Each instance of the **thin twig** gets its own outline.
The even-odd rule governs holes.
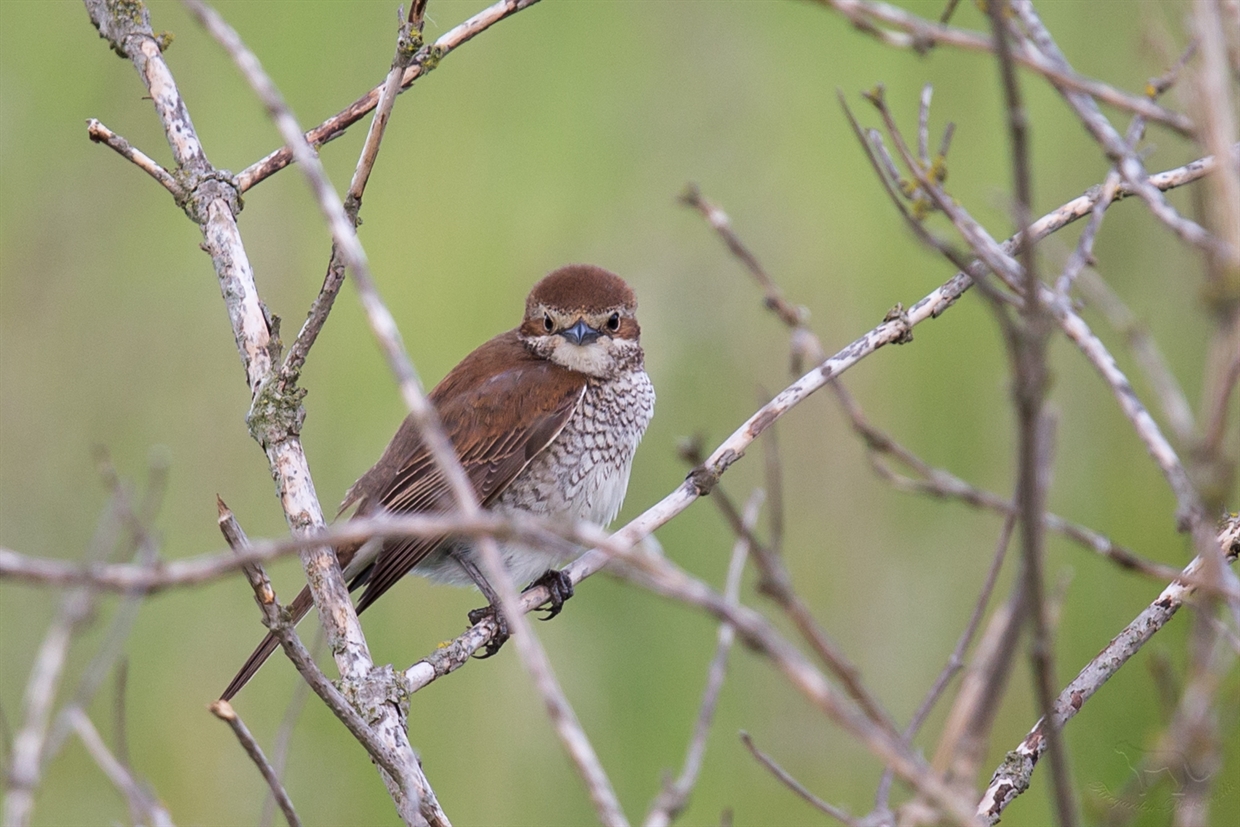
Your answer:
[[[918,156],[923,165],[929,167],[931,161],[929,157],[929,115],[932,98],[933,88],[931,84],[927,83],[923,87],[920,99],[917,136],[918,142]]]
[[[924,52],[938,44],[942,44],[970,51],[993,53],[994,40],[986,34],[965,30],[930,21],[891,4],[866,0],[814,0],[819,4],[835,10],[856,24],[860,31],[874,36],[885,45]],[[1012,54],[1016,62],[1046,78],[1053,83],[1089,96],[1116,108],[1144,116],[1149,120],[1158,122],[1184,135],[1192,135],[1195,125],[1184,115],[1167,110],[1144,97],[1124,92],[1097,80],[1079,75],[1069,67],[1062,67],[1036,50],[1018,47]]]
[[[1048,288],[1042,286],[1038,300],[1046,305],[1063,331],[1105,380],[1125,415],[1164,475],[1177,500],[1176,522],[1179,528],[1187,530],[1200,526],[1203,512],[1201,500],[1177,453],[1133,390],[1130,383],[1104,345],[1075,311]],[[1028,233],[1017,236],[1021,243],[998,243],[915,162],[905,146],[893,118],[880,97],[871,97],[900,150],[905,163],[936,206],[945,213],[977,253],[984,264],[1014,290],[1020,290],[1023,271],[1011,255],[1022,248],[1024,237],[1035,241],[1043,235],[1034,221]],[[981,277],[985,271],[970,269],[969,275]],[[920,229],[920,223],[913,222],[910,226],[916,231]],[[910,219],[903,205],[898,204],[905,217]]]
[[[1097,309],[1124,339],[1149,383],[1173,434],[1181,444],[1190,444],[1198,430],[1195,417],[1181,386],[1145,325],[1138,319],[1102,277],[1094,269],[1086,269],[1076,282],[1079,292],[1087,303]]]
[[[812,793],[769,756],[756,747],[748,733],[741,730],[739,737],[754,758],[782,783],[814,807],[848,827],[861,827],[861,822],[842,809],[823,801]]]
[[[1073,827],[1077,823],[1076,806],[1067,765],[1067,755],[1060,730],[1051,713],[1055,686],[1054,647],[1044,583],[1045,549],[1044,517],[1051,452],[1043,408],[1049,382],[1047,352],[1051,321],[1043,306],[1034,243],[1027,243],[1020,252],[1024,297],[1019,324],[1013,324],[1005,331],[1012,363],[1014,407],[1016,411],[1018,438],[1018,462],[1015,500],[1018,507],[1022,555],[1022,587],[1026,593],[1031,642],[1030,655],[1036,700],[1047,724],[1045,736],[1050,763],[1052,797],[1060,827]],[[1029,154],[1028,116],[1017,79],[1006,23],[1010,11],[1008,0],[993,0],[988,6],[1003,92],[1011,145],[1017,232],[1028,239],[1033,190]],[[1007,318],[1003,308],[995,313],[1001,320]]]
[[[1194,588],[1178,581],[1170,585],[1096,656],[1058,696],[1053,713],[1056,725],[1062,728],[1101,687],[1169,621],[1194,592]],[[978,814],[989,826],[997,823],[1008,804],[1028,788],[1032,774],[1046,747],[1044,721],[1040,720],[996,771],[978,806]],[[1230,565],[1240,554],[1240,516],[1233,515],[1225,520],[1216,537],[1218,548]],[[1184,570],[1185,574],[1193,574],[1206,563],[1199,555]]]
[[[735,638],[735,629],[725,621],[719,627],[716,649],[708,670],[708,676],[692,735],[680,775],[674,780],[668,779],[655,799],[644,822],[644,827],[666,827],[679,816],[687,804],[700,772],[712,721],[726,674],[728,656]],[[724,594],[725,599],[734,605],[739,602],[741,578],[746,560],[750,552],[750,545],[747,534],[741,534],[735,542],[727,573]],[[746,505],[743,517],[743,525],[749,533],[755,527],[763,496],[761,490],[755,490]]]
[[[401,778],[402,789],[413,789],[417,792],[412,813],[402,812],[402,818],[416,823],[417,818],[406,818],[410,814],[420,817],[431,825],[447,824],[446,816],[429,817],[424,813],[438,809],[433,792],[418,767],[410,769],[404,752],[381,739],[363,719],[349,701],[325,676],[298,636],[285,611],[281,609],[271,582],[260,565],[250,562],[243,567],[267,626],[276,636],[290,660],[305,680],[369,753],[385,774],[385,782]],[[247,536],[229,508],[217,498],[219,528],[229,544],[240,556],[250,544]],[[369,701],[376,709],[388,705],[381,702],[386,670],[377,670],[380,674],[355,692],[359,701]],[[379,696],[362,698],[362,692]],[[398,809],[405,803],[403,799],[397,799]]]
[[[443,473],[458,509],[468,518],[481,513],[477,497],[438,420],[437,413],[426,398],[404,348],[394,319],[380,298],[352,221],[328,184],[325,173],[277,90],[237,38],[220,28],[217,37],[231,53],[278,123],[287,146],[309,179],[333,232],[334,249],[351,269],[370,325],[399,383],[404,400],[436,464]],[[492,537],[481,536],[476,546],[484,574],[500,599],[499,609],[508,621],[519,655],[542,696],[555,730],[588,789],[601,821],[612,826],[627,824],[613,787],[551,668],[550,661],[520,608],[520,597]],[[399,51],[384,89],[387,106],[378,109],[349,193],[356,208],[379,145],[404,61]]]
[[[841,382],[833,381],[830,386],[849,418],[854,430],[863,437],[875,471],[899,490],[958,499],[976,507],[983,507],[1006,515],[1013,513],[1015,506],[1007,499],[974,487],[947,471],[931,466],[867,421],[860,406]],[[728,247],[758,282],[765,294],[765,306],[793,329],[793,363],[799,364],[805,359],[811,362],[821,361],[823,350],[818,337],[803,323],[805,312],[789,304],[784,295],[736,232],[727,213],[720,207],[705,198],[695,186],[690,185],[680,199],[706,218]],[[1177,569],[1143,559],[1099,533],[1048,512],[1044,516],[1046,529],[1060,533],[1124,567],[1163,581],[1177,577]],[[915,480],[898,475],[877,458],[877,454],[890,454],[923,478]],[[780,532],[772,525],[771,548],[778,553]],[[772,516],[774,520],[777,486],[767,483],[772,495]],[[775,456],[774,448],[768,444],[768,458]]]
[[[129,803],[131,810],[140,814],[154,827],[172,827],[173,823],[170,815],[156,797],[148,793],[123,764],[112,755],[92,722],[80,708],[69,709],[70,724],[95,762],[118,790],[124,794]]]
[[[310,184],[332,232],[333,240],[358,283],[370,321],[400,382],[403,396],[413,411],[433,411],[419,388],[414,370],[403,350],[394,321],[373,290],[368,263],[354,227],[329,182],[316,153],[309,147],[291,111],[255,56],[216,12],[197,0],[185,0],[189,11],[228,53],[267,110]],[[339,670],[345,680],[359,683],[372,679],[373,663],[334,555],[329,548],[307,553],[327,563],[324,578],[309,577],[313,557],[305,557],[304,563],[321,621],[325,623]],[[402,772],[384,777],[404,819],[434,821],[443,818],[409,744],[398,703],[394,698],[383,704],[374,728],[391,740],[389,747]],[[441,429],[423,428],[422,435],[463,508],[473,493]]]
[[[944,667],[912,717],[903,734],[905,742],[910,745],[949,683],[965,664],[965,656],[984,615],[1008,549],[1015,524],[1015,515],[1009,515],[1005,520],[983,585],[969,619]],[[880,780],[875,799],[875,810],[881,812],[887,810],[891,785],[894,775],[890,768],[886,768]]]
[[[197,0],[186,0],[187,8],[230,56],[256,95],[267,109],[310,185],[342,258],[353,273],[369,323],[399,384],[406,405],[422,426],[422,436],[460,504],[476,497],[442,429],[426,424],[438,419],[422,391],[416,373],[406,353],[394,318],[378,296],[365,252],[341,200],[332,187],[316,153],[307,142],[292,112],[254,54],[246,47],[237,34],[216,12]]]
[[[379,295],[355,227],[327,178],[317,154],[306,141],[301,128],[279,92],[255,56],[218,14],[197,0],[185,0],[192,13],[230,55],[257,96],[263,102],[315,194],[316,200],[331,230],[335,247],[353,275],[368,322],[400,387],[402,397],[437,468],[442,472],[455,504],[466,518],[480,514],[478,498],[439,422],[437,412],[426,398],[392,315]],[[592,798],[600,812],[623,819],[618,802],[582,730],[550,671],[550,664],[523,615],[515,609],[520,599],[492,539],[482,536],[477,545],[482,571],[500,598],[500,609],[511,623],[518,650],[544,696],[558,734],[592,792]],[[324,595],[331,603],[348,602],[339,613],[344,621],[339,633],[350,645],[332,648],[344,677],[358,681],[372,668],[369,653],[347,594]],[[403,742],[406,737],[402,728],[384,727]],[[336,592],[337,573],[332,575],[332,592]],[[314,591],[317,606],[321,595]]]
[[[281,396],[269,382],[279,347],[272,321],[260,299],[235,219],[240,203],[236,181],[210,165],[172,75],[162,57],[162,41],[153,34],[146,6],[120,6],[100,0],[85,0],[92,22],[118,53],[129,56],[152,99],[177,165],[177,174],[191,194],[184,205],[187,215],[201,227],[221,288],[253,401],[248,425],[268,457],[285,516],[294,535],[309,536],[322,529],[324,521],[298,435],[304,412],[297,397]],[[330,630],[329,636],[342,676],[357,677],[369,669],[369,654],[331,548],[316,546],[302,550],[303,567],[320,609],[320,618]],[[403,766],[417,768],[411,748],[400,743],[405,732],[394,704],[378,706],[386,720],[378,728],[404,756]],[[417,792],[411,787],[392,791],[403,820],[416,824],[424,820],[416,810]],[[391,769],[397,768],[384,748],[375,760]],[[350,720],[348,713],[337,710],[347,724],[367,733],[367,726]],[[390,784],[407,777],[399,772],[384,778]]]
[[[96,119],[90,118],[87,122],[89,139],[94,142],[106,145],[147,173],[170,193],[178,204],[182,204],[188,196],[184,189],[173,176],[153,159],[131,145],[126,139],[115,133]]]
[[[1079,273],[1092,261],[1092,251],[1095,238],[1101,225],[1110,196],[1123,180],[1123,176],[1117,163],[1108,174],[1103,184],[1103,198],[1095,205],[1089,221],[1078,240],[1078,244],[1069,258],[1055,284],[1055,290],[1062,297],[1066,297]],[[1183,51],[1177,62],[1162,75],[1151,80],[1146,89],[1148,98],[1154,100],[1174,85],[1183,67],[1196,51],[1195,40]],[[1125,137],[1124,154],[1129,155],[1133,153],[1144,134],[1146,122],[1142,115],[1134,115]]]
[[[610,548],[613,572],[664,597],[705,610],[717,618],[731,623],[748,646],[768,659],[804,697],[896,771],[916,789],[938,804],[945,817],[961,825],[974,825],[973,805],[962,808],[962,796],[949,788],[929,768],[921,757],[914,754],[901,742],[898,735],[856,711],[809,660],[779,634],[762,615],[744,606],[732,604],[704,583],[688,574],[662,555],[622,546]]]
[[[23,722],[12,741],[2,813],[4,827],[22,827],[30,822],[36,791],[43,778],[43,757],[52,720],[52,712],[63,677],[69,648],[73,640],[93,614],[100,592],[92,586],[83,585],[65,592],[32,663],[23,698]],[[113,549],[121,519],[122,502],[115,493],[100,518],[86,554],[87,562],[105,559]]]
[[[378,154],[379,148],[393,109],[401,77],[421,45],[421,19],[425,9],[425,0],[420,0],[410,7],[410,18],[400,29],[391,68],[384,85],[343,205],[350,223],[356,228],[364,191]],[[334,243],[323,286],[311,307],[307,319],[289,351],[281,368],[282,381],[287,385],[295,380],[330,311],[344,279],[346,260],[338,244]]]
[[[769,538],[768,543],[771,553],[777,555],[782,553],[785,530],[783,483],[783,471],[779,451],[778,428],[773,427],[768,430],[764,445],[764,466],[766,490]],[[765,391],[762,398],[769,398]]]
[[[967,790],[970,795],[975,796],[977,771],[990,745],[990,733],[998,713],[1016,658],[1024,611],[1021,590],[1014,588],[1007,601],[996,608],[975,648],[938,739],[931,762],[936,771],[944,773],[950,783]]]
[[[125,595],[117,608],[97,650],[81,674],[70,701],[58,714],[51,727],[41,760],[45,768],[59,751],[71,730],[68,714],[74,708],[87,709],[116,662],[121,656],[142,605],[144,595],[140,591]],[[131,564],[153,569],[158,565],[159,543],[149,528],[161,506],[167,481],[168,465],[164,457],[152,459],[147,490],[142,502],[136,509],[130,502],[130,497],[111,464],[104,456],[99,462],[101,473],[113,499],[118,523],[126,525],[129,530],[128,544],[138,547]],[[125,760],[125,752],[120,750],[120,759]]]
[[[539,0],[500,0],[445,33],[432,44],[423,47],[414,58],[413,64],[407,68],[401,80],[401,91],[407,89],[418,79],[438,66],[442,59],[458,47],[502,20],[534,4]],[[342,111],[305,134],[305,141],[316,149],[326,143],[344,134],[348,127],[360,120],[377,105],[383,86],[376,87]],[[250,166],[237,175],[239,187],[243,193],[292,162],[295,156],[286,144]]]
[[[242,553],[214,552],[192,558],[163,562],[158,569],[126,563],[92,565],[26,555],[0,546],[0,578],[47,587],[60,587],[87,584],[107,591],[152,593],[168,589],[203,584],[235,573],[249,563],[263,563],[293,554],[310,545],[362,542],[371,538],[398,538],[454,535],[472,537],[487,534],[502,539],[519,539],[542,543],[558,538],[576,543],[593,542],[597,534],[583,531],[583,526],[548,523],[530,515],[502,515],[486,512],[469,520],[453,514],[422,514],[356,519],[335,524],[321,536],[254,540]],[[613,537],[617,545],[656,520],[655,529],[665,521],[667,505],[659,505],[633,521]],[[521,602],[530,608],[549,599],[545,589],[532,589]],[[593,557],[589,567],[572,570],[584,579],[599,570]],[[1211,588],[1207,582],[1190,578],[1188,582],[1197,587]],[[1231,598],[1240,596],[1240,592],[1223,590],[1218,593]]]
[[[853,428],[864,440],[874,470],[897,490],[956,500],[1006,516],[1014,514],[1017,508],[1012,501],[992,492],[977,488],[943,468],[932,466],[869,421],[858,403],[841,385],[836,388],[836,394]],[[1046,529],[1060,534],[1124,568],[1164,582],[1178,576],[1178,569],[1144,558],[1092,529],[1069,521],[1052,512],[1046,512],[1043,516]],[[881,456],[890,456],[918,476],[913,478],[898,473],[882,460]],[[1201,583],[1206,589],[1214,586]]]
[[[894,722],[878,699],[864,683],[859,669],[842,649],[825,631],[793,587],[793,580],[782,559],[756,537],[746,525],[741,513],[725,490],[720,485],[712,490],[711,498],[735,534],[749,542],[752,556],[761,575],[758,590],[774,600],[790,618],[803,638],[826,667],[841,683],[866,716],[891,735],[899,734]],[[681,446],[681,454],[688,461],[701,464],[700,447],[689,444]]]
[[[304,681],[297,681],[275,737],[272,753],[271,763],[277,779],[283,779],[294,728],[311,694],[310,685]],[[259,821],[260,827],[270,827],[275,815],[276,801],[275,797],[270,791],[264,798],[263,810]],[[310,648],[311,658],[317,663],[325,638],[322,628],[318,627]]]
[[[1147,174],[1139,158],[1126,148],[1124,140],[1101,112],[1093,96],[1052,80],[1083,124],[1117,165],[1123,179],[1146,203],[1153,214],[1183,240],[1213,254],[1234,260],[1238,252],[1227,242],[1216,237],[1195,222],[1179,214],[1159,192],[1145,184]],[[1025,50],[1038,54],[1062,71],[1071,73],[1072,69],[1029,0],[1011,0],[1010,4],[1029,36],[1023,40]]]
[[[232,707],[227,701],[217,700],[208,707],[213,715],[228,723],[243,748],[258,768],[285,817],[289,827],[300,827],[301,823],[293,805],[276,772],[267,759],[258,743]]]

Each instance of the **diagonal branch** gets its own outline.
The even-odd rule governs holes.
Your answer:
[[[975,507],[984,508],[1006,515],[1013,513],[1015,507],[1010,501],[991,492],[976,488],[948,471],[930,465],[867,420],[860,406],[842,383],[837,381],[829,383],[853,428],[863,439],[875,471],[898,490],[960,500]],[[717,205],[705,198],[696,186],[690,185],[681,196],[682,203],[698,211],[711,225],[732,253],[748,270],[764,291],[764,305],[792,329],[792,357],[794,368],[804,361],[817,362],[823,358],[823,349],[818,338],[805,323],[807,314],[803,308],[792,305],[734,229],[727,213]],[[1165,581],[1176,577],[1178,570],[1140,557],[1097,532],[1048,512],[1044,516],[1046,528],[1061,534],[1125,568]],[[920,478],[911,479],[894,472],[879,456],[891,455]],[[1112,201],[1115,193],[1103,187],[1102,194],[1106,201],[1100,200],[1094,205],[1091,218]],[[919,124],[919,146],[923,143]]]
[[[96,119],[92,118],[87,121],[88,137],[94,142],[104,144],[145,172],[168,191],[179,204],[183,204],[187,196],[185,190],[175,178],[156,161],[130,144],[126,139],[115,133]]]
[[[820,5],[828,7],[846,17],[862,31],[875,37],[886,46],[910,49],[922,53],[939,44],[971,51],[990,53],[994,51],[994,41],[988,35],[927,20],[891,4],[869,0],[814,0]],[[1013,59],[1022,66],[1044,76],[1053,83],[1099,100],[1118,109],[1142,115],[1152,121],[1158,122],[1184,135],[1190,135],[1195,130],[1192,121],[1182,114],[1169,111],[1146,98],[1121,91],[1107,84],[1075,73],[1072,69],[1061,66],[1036,50],[1018,47],[1013,52]]]
[[[1195,591],[1193,587],[1179,581],[1171,584],[1083,668],[1075,679],[1064,688],[1054,703],[1053,721],[1061,729],[1101,687],[1167,623]],[[996,771],[978,806],[978,814],[989,826],[997,823],[1008,804],[1028,788],[1033,771],[1046,748],[1045,722],[1041,719]],[[1229,565],[1240,555],[1240,516],[1233,515],[1223,522],[1216,536],[1217,545]],[[1198,556],[1183,570],[1186,576],[1194,574],[1206,563],[1205,558]]]
[[[681,773],[675,780],[668,779],[653,803],[642,827],[666,827],[679,816],[687,804],[700,772],[712,721],[726,674],[728,656],[735,638],[735,629],[726,622],[719,626],[715,653],[708,669],[707,682]],[[746,560],[750,553],[750,535],[756,523],[763,496],[761,490],[755,490],[746,505],[742,524],[745,530],[736,540],[726,577],[724,596],[731,604],[738,604],[742,574]]]
[[[480,514],[478,499],[432,407],[420,387],[414,368],[406,353],[394,318],[380,299],[354,224],[329,182],[315,151],[310,147],[290,110],[254,55],[218,15],[197,0],[186,0],[190,10],[229,53],[273,118],[291,152],[309,182],[331,231],[336,249],[353,274],[369,323],[400,385],[403,398],[438,468],[443,472],[456,505],[466,518]],[[551,669],[550,662],[519,606],[520,597],[492,537],[482,536],[477,544],[482,570],[499,597],[522,660],[543,697],[558,736],[586,783],[601,820],[608,825],[621,825],[626,823],[615,792]],[[379,118],[367,143],[359,169],[364,172],[373,161],[386,118]],[[362,639],[353,660],[357,668],[341,674],[356,679],[370,671],[369,655]],[[351,625],[357,624],[351,604],[342,607],[352,616]],[[398,739],[406,738],[402,726]]]
[[[417,80],[436,68],[443,59],[458,47],[502,20],[534,4],[539,0],[500,0],[445,33],[433,43],[421,48],[410,66],[404,71],[400,83],[401,92],[409,88]],[[348,127],[360,120],[378,105],[383,86],[377,86],[341,112],[304,134],[304,139],[315,149],[344,134]],[[249,166],[237,176],[239,187],[243,193],[292,162],[295,155],[287,144]]]
[[[1023,244],[1020,255],[1022,305],[1019,322],[1010,321],[1004,309],[996,306],[996,316],[1004,330],[1012,365],[1014,405],[1018,432],[1016,503],[1019,520],[1022,558],[1021,573],[1031,640],[1029,658],[1032,667],[1035,697],[1045,719],[1051,721],[1044,732],[1050,764],[1052,799],[1060,827],[1074,827],[1077,823],[1076,805],[1068,771],[1066,750],[1058,724],[1051,717],[1053,688],[1057,683],[1054,670],[1054,645],[1045,588],[1045,513],[1052,448],[1048,434],[1053,421],[1043,412],[1049,381],[1047,357],[1051,319],[1043,304],[1034,243]],[[1028,118],[1013,61],[1013,45],[1005,24],[1010,11],[1008,0],[992,0],[988,7],[1005,104],[1011,146],[1017,231],[1027,238],[1032,201]]]
[[[301,827],[301,822],[288,795],[275,771],[256,740],[232,707],[227,701],[217,700],[210,706],[210,710],[215,716],[228,723],[246,752],[256,764],[287,821],[289,827]]]
[[[286,610],[281,607],[266,572],[255,562],[246,562],[243,567],[267,626],[276,636],[288,657],[308,684],[363,746],[380,768],[405,821],[417,823],[420,815],[423,823],[435,827],[449,824],[415,758],[413,770],[407,765],[408,757],[402,750],[373,730],[353,704],[366,708],[368,715],[378,718],[385,709],[394,705],[388,697],[391,693],[383,684],[391,681],[390,670],[373,670],[364,677],[368,683],[348,685],[349,699],[326,678],[297,634]],[[218,525],[227,542],[239,557],[243,557],[250,542],[234,515],[222,501],[217,499]],[[409,789],[415,792],[418,811],[406,797]],[[231,725],[228,717],[213,708],[213,712]],[[259,763],[260,771],[267,777],[263,765]]]

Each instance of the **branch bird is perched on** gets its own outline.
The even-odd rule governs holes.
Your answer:
[[[487,341],[463,359],[428,396],[483,507],[499,512],[525,512],[554,519],[586,520],[603,526],[613,520],[623,503],[634,452],[652,416],[655,396],[644,366],[634,292],[621,278],[597,266],[570,265],[550,273],[530,290],[521,326]],[[360,614],[409,571],[439,582],[479,587],[494,608],[499,602],[476,563],[469,540],[437,538],[395,538],[335,549],[350,590],[365,587],[356,607]],[[451,491],[410,418],[406,418],[377,463],[349,489],[340,511],[356,505],[355,516],[449,511],[453,505]],[[498,542],[507,569],[517,583],[537,578],[551,591],[550,618],[572,593],[572,583],[556,569],[581,551],[538,548],[509,540]],[[269,633],[221,696],[231,700],[279,644]],[[313,604],[308,588],[302,589],[288,609],[298,621]]]

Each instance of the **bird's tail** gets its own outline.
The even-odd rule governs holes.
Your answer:
[[[252,678],[267,659],[281,645],[273,633],[269,632],[246,661],[221,696],[221,700],[229,701]],[[308,587],[304,587],[288,607],[291,619],[294,624],[301,620],[314,603]]]

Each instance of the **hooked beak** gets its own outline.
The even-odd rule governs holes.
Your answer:
[[[591,327],[585,323],[584,319],[579,318],[575,324],[559,332],[559,334],[567,339],[571,342],[579,346],[591,343],[597,340],[600,335],[599,331]]]

